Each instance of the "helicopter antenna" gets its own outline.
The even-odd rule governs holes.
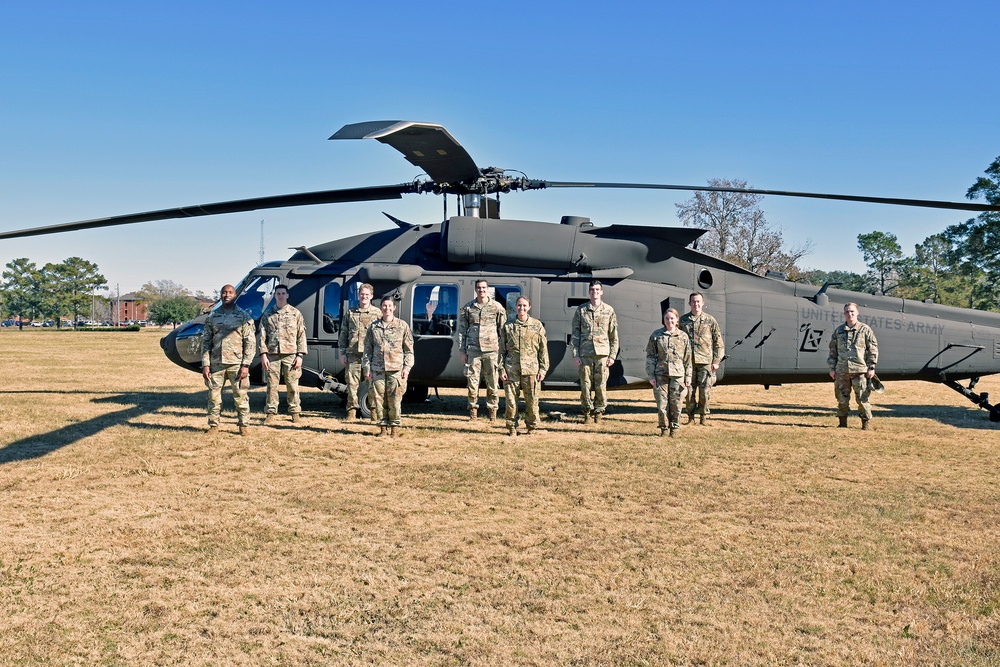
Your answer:
[[[259,260],[258,264],[264,264],[265,252],[264,229],[264,222],[263,218],[260,222],[260,235],[259,256]]]

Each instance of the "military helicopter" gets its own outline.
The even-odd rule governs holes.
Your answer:
[[[408,396],[424,399],[430,387],[465,386],[463,367],[457,351],[457,318],[461,305],[472,299],[475,279],[487,278],[497,300],[512,313],[517,296],[526,295],[548,331],[551,366],[544,388],[578,390],[577,372],[569,348],[573,310],[588,299],[588,281],[599,278],[618,315],[621,349],[608,381],[611,388],[647,387],[644,352],[648,334],[662,324],[662,312],[671,306],[684,313],[689,292],[700,291],[724,330],[728,354],[718,373],[718,384],[778,384],[828,381],[827,345],[847,302],[859,303],[862,321],[872,326],[880,340],[879,376],[884,380],[922,380],[946,384],[988,412],[991,421],[1000,421],[1000,407],[973,390],[980,377],[1000,372],[1000,314],[840,290],[829,284],[818,287],[761,276],[690,248],[706,230],[617,224],[601,227],[583,217],[565,216],[557,223],[499,218],[499,194],[551,188],[599,188],[737,192],[975,211],[999,211],[1000,207],[981,204],[739,188],[630,183],[564,182],[512,177],[503,169],[479,168],[464,148],[441,125],[404,121],[376,121],[345,125],[329,139],[375,139],[394,148],[428,176],[408,183],[274,196],[146,212],[2,233],[0,239],[178,218],[307,205],[398,199],[409,192],[459,196],[460,213],[437,223],[415,224],[388,215],[393,227],[298,249],[288,260],[259,264],[237,285],[238,303],[258,320],[278,283],[288,285],[289,299],[305,316],[309,347],[301,384],[345,395],[338,343],[341,314],[356,303],[359,284],[372,283],[376,293],[398,299],[397,316],[406,319],[414,331],[416,364],[410,374]],[[185,368],[199,372],[204,315],[173,330],[160,343],[168,359]],[[260,383],[260,366],[256,364],[250,376]]]

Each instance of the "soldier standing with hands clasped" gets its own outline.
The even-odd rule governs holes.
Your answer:
[[[380,310],[383,316],[370,325],[365,336],[362,364],[365,376],[369,380],[380,430],[376,437],[387,435],[396,437],[400,425],[401,405],[402,396],[405,392],[408,374],[414,363],[412,333],[407,323],[394,315],[395,303],[390,295],[381,300]]]
[[[589,301],[578,308],[573,317],[571,342],[575,363],[578,367],[581,390],[581,407],[584,425],[589,422],[599,423],[607,406],[606,387],[610,368],[614,363],[619,350],[617,319],[614,309],[602,301],[603,289],[600,280],[592,280],[588,287]]]
[[[365,336],[368,328],[380,315],[380,310],[370,304],[375,290],[371,284],[365,283],[359,286],[357,294],[358,298],[358,305],[343,314],[339,336],[340,362],[345,365],[345,380],[348,387],[347,395],[346,420],[353,421],[359,408],[359,400],[358,395],[361,382],[363,378],[362,363]],[[374,422],[375,414],[372,410],[371,417]]]
[[[499,403],[498,360],[498,342],[500,330],[506,318],[506,312],[503,306],[489,296],[489,287],[486,279],[475,280],[476,298],[464,306],[460,311],[458,328],[459,340],[459,347],[467,381],[469,420],[474,422],[477,416],[480,376],[486,382],[486,402],[490,423],[495,421]]]
[[[678,327],[679,313],[671,307],[663,315],[664,326],[651,334],[646,347],[646,371],[657,403],[658,421],[661,436],[669,434],[671,438],[679,428],[682,395],[686,387],[690,388],[692,380],[692,346],[686,333]]]
[[[266,377],[266,411],[264,425],[272,423],[276,417],[279,404],[279,389],[282,373],[285,378],[288,411],[294,424],[301,421],[301,410],[299,394],[299,380],[302,374],[303,357],[307,354],[306,335],[303,316],[299,310],[288,304],[288,287],[280,283],[274,290],[274,300],[261,316],[259,345],[262,368]]]
[[[509,435],[517,436],[518,393],[523,393],[525,404],[525,425],[529,435],[538,427],[538,406],[540,387],[549,366],[545,328],[539,320],[529,317],[530,300],[523,296],[516,300],[516,317],[505,324],[502,329],[499,344],[499,353],[502,366],[500,372],[505,388],[506,424]]]
[[[830,341],[828,363],[831,378],[835,380],[835,393],[838,403],[839,428],[847,428],[852,389],[858,405],[863,430],[869,430],[872,415],[869,400],[871,389],[870,381],[875,375],[875,369],[878,358],[878,344],[874,332],[868,325],[858,321],[859,309],[856,303],[848,303],[844,309],[845,322],[836,328]]]
[[[238,416],[239,431],[241,436],[248,435],[250,412],[248,392],[249,388],[249,368],[256,352],[254,323],[250,314],[236,305],[236,289],[228,284],[222,287],[220,294],[221,306],[212,311],[205,322],[202,340],[202,372],[206,385],[209,389],[208,410],[209,433],[217,432],[220,420],[222,400],[222,389],[226,382],[230,382]]]
[[[680,326],[690,340],[693,352],[693,385],[688,393],[686,410],[689,424],[693,422],[695,413],[699,413],[701,425],[705,425],[707,417],[710,413],[709,401],[712,386],[715,380],[715,375],[725,354],[723,339],[720,326],[715,318],[704,311],[704,295],[698,291],[689,295],[690,312],[681,317]]]

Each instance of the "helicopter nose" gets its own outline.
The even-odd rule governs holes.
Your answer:
[[[176,343],[176,336],[177,330],[175,329],[159,340],[161,348],[168,359],[177,365],[187,367],[187,365],[177,352]]]
[[[191,354],[182,354],[181,345],[186,349],[190,347],[189,340],[194,332],[187,331],[191,327],[182,325],[170,332],[160,340],[160,345],[165,355],[170,361],[183,368],[196,371],[200,370],[200,329],[196,334],[198,341],[199,352],[197,359],[193,359]],[[178,339],[179,334],[187,334]]]

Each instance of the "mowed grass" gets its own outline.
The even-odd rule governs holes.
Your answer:
[[[198,375],[176,368],[161,354],[157,333],[83,333],[0,331],[2,441],[0,445],[0,664],[385,665],[1000,665],[1000,426],[948,388],[924,383],[893,383],[875,402],[875,432],[836,429],[831,386],[718,387],[710,426],[684,427],[674,440],[657,438],[651,391],[613,393],[610,414],[598,429],[563,420],[530,437],[511,438],[484,422],[467,423],[460,391],[443,390],[423,405],[405,405],[402,437],[375,439],[370,425],[343,423],[339,399],[311,390],[304,393],[305,424],[296,429],[286,419],[238,438],[228,390],[222,434],[206,436],[205,389]],[[542,411],[575,412],[572,393],[547,393]],[[1000,399],[1000,381],[987,377],[976,388]],[[255,423],[263,416],[263,390],[252,391]]]

